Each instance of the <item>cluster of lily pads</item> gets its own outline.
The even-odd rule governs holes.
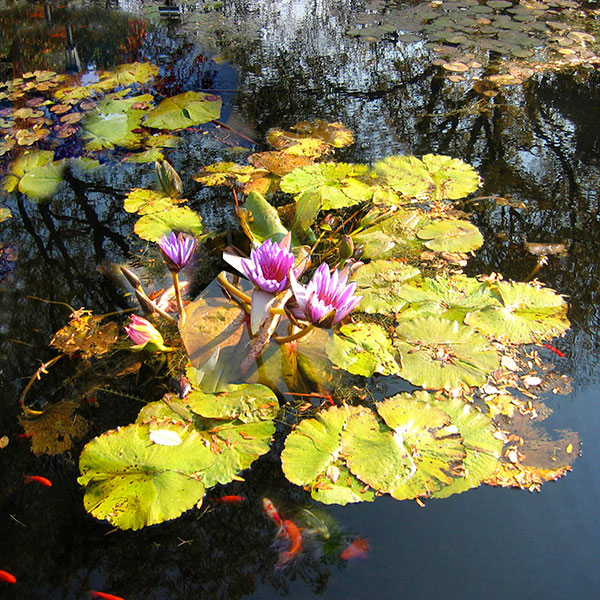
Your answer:
[[[327,161],[332,149],[352,143],[352,134],[339,123],[300,123],[294,131],[271,130],[267,139],[276,149],[251,155],[247,165],[223,162],[205,166],[195,179],[207,185],[227,186],[246,200],[235,207],[248,245],[224,248],[223,257],[234,273],[223,272],[192,302],[181,298],[178,277],[206,235],[198,215],[179,197],[185,187],[168,162],[157,164],[160,190],[133,190],[125,200],[125,209],[141,215],[134,229],[144,239],[156,241],[172,275],[178,303],[165,310],[144,291],[139,277],[130,269],[123,269],[149,319],[134,315],[126,333],[146,356],[184,354],[188,365],[177,391],[142,408],[135,424],[99,435],[84,448],[80,461],[87,510],[121,528],[136,528],[170,519],[200,503],[208,487],[241,479],[241,472],[271,447],[275,419],[289,413],[291,406],[279,403],[288,394],[331,396],[334,405],[324,409],[310,403],[308,412],[296,411],[297,424],[283,441],[281,459],[284,475],[324,504],[370,501],[382,493],[400,499],[442,498],[485,483],[536,489],[542,481],[563,476],[576,454],[570,442],[562,465],[528,465],[517,431],[511,431],[511,417],[536,417],[531,390],[544,380],[543,364],[533,350],[541,375],[533,375],[520,347],[548,341],[568,330],[567,305],[560,295],[540,284],[504,281],[499,276],[467,277],[459,271],[467,258],[483,241],[478,229],[453,208],[453,202],[470,194],[480,185],[476,171],[462,161],[445,156],[387,157],[371,166]],[[367,386],[375,374],[391,376],[426,390],[398,394],[376,403],[365,394],[346,395],[346,391]],[[185,208],[199,220],[175,222],[170,213]],[[146,236],[144,218],[162,224]],[[178,333],[159,324],[176,319]]]

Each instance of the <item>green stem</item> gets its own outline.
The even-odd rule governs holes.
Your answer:
[[[217,277],[218,282],[228,291],[234,296],[238,299],[247,304],[251,304],[252,298],[240,290],[228,281],[224,273],[220,273]]]
[[[305,336],[313,330],[315,326],[313,324],[309,324],[308,326],[296,333],[285,337],[272,336],[273,340],[280,344],[284,344],[295,341]]]
[[[28,408],[25,404],[25,397],[35,381],[41,379],[40,375],[47,373],[47,368],[59,360],[64,355],[60,354],[49,361],[41,365],[30,379],[20,396],[19,400],[22,411],[27,415],[36,416],[42,415],[44,411],[39,411]]]
[[[182,322],[182,327],[185,322],[185,314],[182,300],[181,295],[179,281],[178,272],[172,270],[172,275],[175,294],[178,310],[180,314],[180,319]]]

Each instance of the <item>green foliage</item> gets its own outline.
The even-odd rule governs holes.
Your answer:
[[[10,192],[16,189],[25,194],[34,201],[45,201],[50,199],[56,191],[63,177],[65,161],[53,161],[54,155],[53,151],[32,150],[21,155],[13,164],[10,171],[1,184],[3,190]]]
[[[152,241],[158,241],[167,235],[174,231],[188,233],[194,236],[200,236],[203,231],[201,217],[195,212],[187,207],[174,207],[164,211],[148,213],[141,216],[134,226],[135,233],[142,239]]]
[[[144,122],[146,126],[159,129],[177,130],[206,123],[219,118],[221,110],[222,102],[220,97],[199,92],[189,91],[163,100],[160,104],[146,115]]]
[[[267,239],[272,239],[277,242],[287,234],[287,230],[282,224],[277,211],[273,206],[269,204],[262,194],[254,191],[249,194],[244,206],[251,214],[247,221],[248,228],[251,235],[251,240],[261,243]]]

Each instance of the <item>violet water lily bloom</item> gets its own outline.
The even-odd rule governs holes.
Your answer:
[[[177,234],[173,232],[169,236],[165,236],[158,242],[164,258],[170,270],[174,272],[179,272],[188,263],[194,252],[196,241],[192,236],[181,233]]]
[[[348,276],[348,269],[341,271],[335,270],[332,275],[327,264],[323,262],[314,273],[309,283],[305,286],[299,285],[293,273],[290,278],[291,285],[298,307],[298,312],[311,323],[320,327],[328,328],[339,322],[355,309],[361,300],[363,296],[355,296],[356,283],[347,284]]]
[[[277,294],[289,287],[289,275],[294,265],[295,256],[289,251],[291,237],[287,236],[278,244],[269,239],[265,240],[258,248],[252,249],[249,258],[241,258],[228,253],[224,253],[224,259],[239,271],[247,276],[258,289],[271,294]]]

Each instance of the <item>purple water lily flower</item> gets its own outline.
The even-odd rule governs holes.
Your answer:
[[[257,288],[270,294],[277,294],[289,287],[289,275],[294,265],[295,257],[290,251],[290,237],[286,236],[279,244],[273,242],[269,239],[265,240],[258,248],[251,250],[250,258],[242,258],[228,253],[224,253],[224,259],[239,271],[247,276]]]
[[[169,268],[173,272],[179,272],[189,261],[195,249],[196,241],[192,236],[181,233],[177,234],[173,232],[169,236],[165,236],[158,242],[164,258]]]
[[[293,273],[289,280],[299,309],[299,313],[311,323],[320,327],[328,328],[339,322],[355,309],[361,300],[363,296],[355,296],[356,283],[347,284],[348,276],[348,269],[341,271],[335,270],[332,275],[327,264],[323,262],[314,273],[309,283],[305,286],[299,285]]]

